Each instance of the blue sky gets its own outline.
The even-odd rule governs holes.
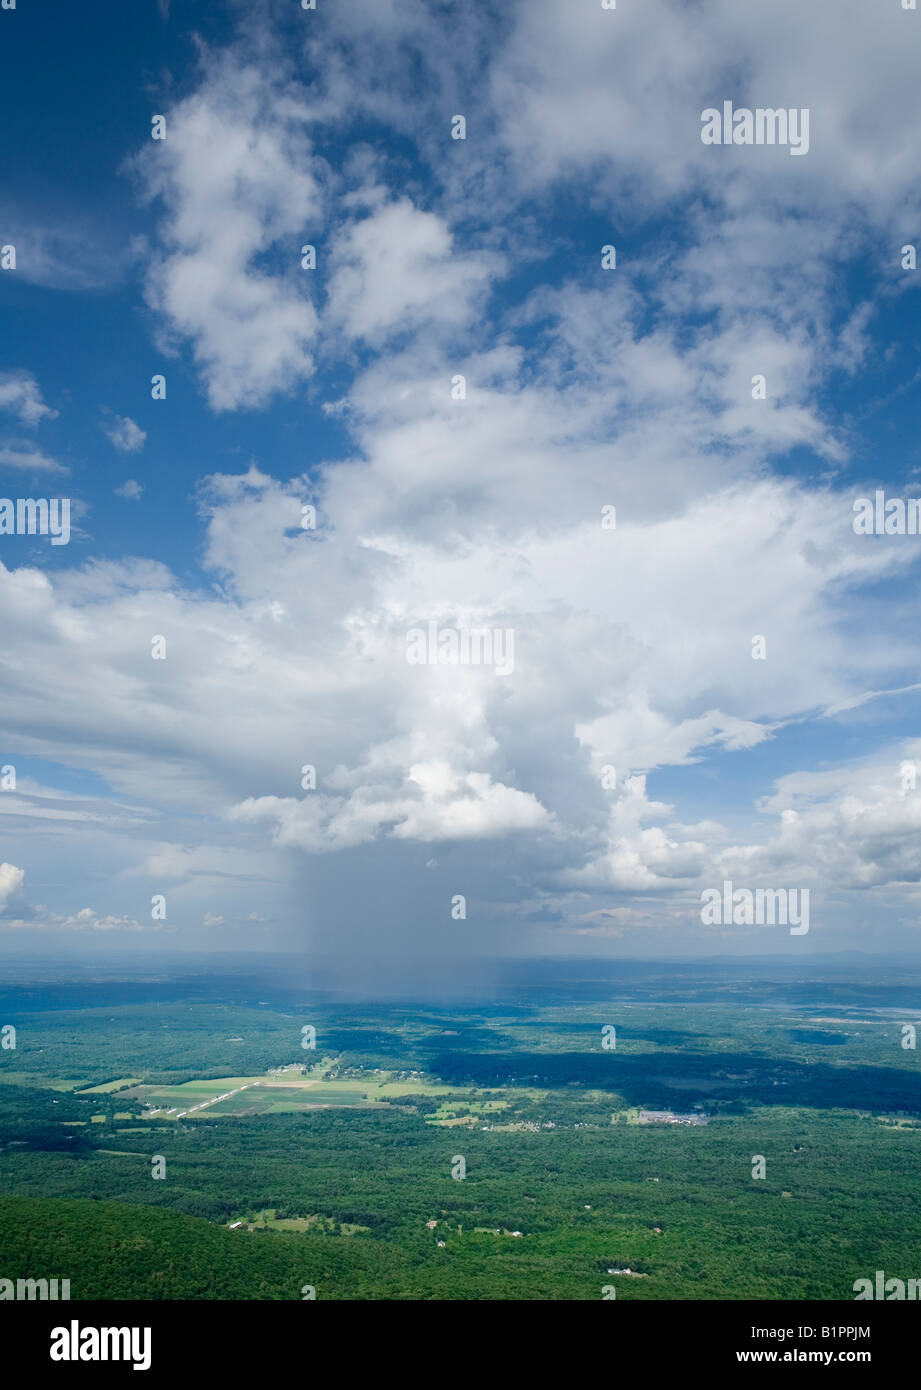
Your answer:
[[[577,6],[570,3],[262,5],[144,1],[2,12],[2,245],[16,245],[16,268],[1,272],[0,460],[6,497],[70,497],[74,528],[67,546],[38,535],[0,536],[5,653],[0,748],[17,781],[1,793],[0,929],[6,950],[176,948],[301,948],[400,973],[425,956],[448,964],[486,953],[713,954],[915,949],[921,905],[921,798],[903,769],[920,757],[917,627],[920,536],[853,534],[855,498],[920,496],[918,271],[902,268],[902,246],[921,244],[916,87],[921,18],[899,4],[774,2],[744,15],[728,0]],[[812,892],[811,932],[701,922],[701,892],[724,883]],[[703,145],[700,113],[730,98],[736,106],[809,109],[811,148]],[[515,666],[408,664],[407,633],[427,626],[514,634]],[[167,376],[166,400],[151,399],[153,374]],[[299,265],[305,243],[317,247],[316,270]],[[166,660],[151,659],[153,636],[166,636]],[[301,528],[303,505],[317,507],[316,529]],[[603,245],[616,245],[616,269],[602,269]]]

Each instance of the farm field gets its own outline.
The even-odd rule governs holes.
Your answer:
[[[139,1084],[141,1078],[125,1078],[81,1088],[85,1094],[107,1094],[128,1089]]]
[[[316,1107],[370,1106],[413,1096],[444,1098],[447,1108],[432,1118],[443,1120],[452,1116],[451,1098],[464,1103],[475,1093],[463,1087],[378,1080],[378,1074],[368,1078],[339,1078],[329,1080],[321,1074],[277,1076],[264,1074],[188,1081],[175,1086],[152,1086],[141,1084],[119,1091],[119,1095],[139,1102],[150,1109],[144,1110],[148,1119],[175,1119],[202,1116],[295,1112]],[[506,1101],[473,1102],[469,1106],[471,1114],[504,1108]],[[98,1094],[110,1087],[85,1089],[81,1094]]]

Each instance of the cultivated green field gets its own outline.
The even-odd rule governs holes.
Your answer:
[[[112,1093],[128,1089],[139,1084],[141,1078],[125,1078],[91,1086],[85,1087],[85,1094],[91,1094]]]

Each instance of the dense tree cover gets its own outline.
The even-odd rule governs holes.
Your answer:
[[[327,1290],[361,1284],[352,1271],[359,1265],[343,1242],[337,1247],[307,1236],[289,1237],[271,1234],[233,1232],[201,1220],[166,1211],[120,1203],[40,1199],[0,1198],[0,1226],[2,1230],[2,1278],[69,1278],[71,1299],[301,1299],[303,1286],[313,1284],[320,1298]]]
[[[71,1092],[46,1090],[15,1085],[4,1085],[0,1094],[0,1146],[24,1146],[30,1149],[60,1150],[69,1152],[91,1151],[94,1146],[90,1135],[83,1131],[91,1123],[93,1115],[116,1110],[113,1097],[75,1095]],[[141,1107],[137,1102],[120,1098],[117,1108],[120,1113],[133,1112],[140,1116]]]
[[[784,1061],[751,1053],[660,1055],[628,1055],[622,1051],[614,1061],[603,1053],[590,1053],[440,1054],[432,1060],[432,1071],[441,1079],[458,1084],[558,1086],[573,1084],[611,1088],[628,1098],[628,1104],[665,1108],[696,1103],[707,1103],[708,1109],[740,1111],[745,1105],[783,1103],[822,1107],[846,1104],[856,1108],[921,1114],[921,1074],[903,1069]]]
[[[900,1049],[897,1023],[841,1018],[832,1029],[809,1013],[713,1002],[652,1006],[641,1000],[531,1002],[475,1009],[341,1008],[291,1002],[115,1002],[61,1011],[59,990],[45,1013],[31,1004],[16,1017],[21,1045],[0,1060],[9,1080],[0,1086],[0,1277],[71,1277],[76,1297],[299,1298],[302,1284],[316,1285],[318,1299],[590,1299],[614,1282],[618,1299],[850,1298],[854,1280],[879,1268],[903,1278],[920,1277],[921,1215],[914,1203],[921,1137],[918,1053]],[[285,1114],[143,1120],[136,1100],[9,1082],[19,1076],[174,1083],[187,1077],[242,1075],[322,1055],[338,1078],[358,1070],[376,1086],[375,1067],[406,1077],[406,1089],[389,1104]],[[325,1217],[325,1233],[225,1229],[268,1208],[282,1217]],[[637,1125],[635,1106],[685,1110],[697,1103],[714,1117],[707,1127]],[[433,1123],[443,1099],[427,1091],[426,1080],[462,1082],[466,1089],[451,1098],[454,1113],[474,1120],[452,1128]],[[318,1026],[318,1053],[297,1055],[302,1021]],[[617,1024],[617,1049],[601,1049],[601,1027]],[[765,1156],[766,1178],[752,1179],[753,1156]],[[167,1160],[164,1179],[151,1177],[155,1154]],[[451,1177],[455,1155],[465,1156],[466,1178]]]
[[[360,1246],[361,1293],[355,1266],[329,1268],[328,1297],[598,1297],[598,1267],[629,1267],[650,1277],[620,1281],[618,1298],[847,1298],[855,1278],[881,1267],[915,1277],[921,1220],[913,1203],[921,1130],[896,1129],[843,1112],[764,1110],[692,1130],[624,1125],[546,1130],[435,1129],[413,1115],[382,1111],[323,1111],[308,1115],[214,1121],[150,1133],[120,1133],[111,1147],[136,1151],[78,1156],[9,1150],[2,1156],[3,1189],[21,1194],[77,1194],[197,1215],[223,1224],[271,1206],[289,1215],[324,1214],[337,1222],[367,1226],[368,1235],[309,1237],[322,1244]],[[165,1180],[151,1179],[150,1156],[159,1152],[168,1160]],[[767,1179],[753,1182],[750,1162],[756,1153],[767,1156]],[[467,1160],[466,1180],[451,1179],[452,1158],[461,1152]],[[476,1234],[474,1227],[524,1232],[520,1238]]]

